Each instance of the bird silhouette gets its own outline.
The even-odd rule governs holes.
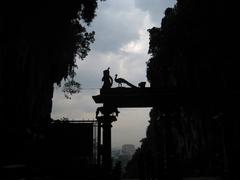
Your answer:
[[[141,88],[145,88],[146,82],[141,82],[137,85]]]
[[[123,84],[129,85],[128,86],[133,88],[137,88],[137,87],[126,80],[122,78],[117,78],[117,76],[119,75],[115,74],[115,78],[114,79],[117,84],[118,82],[118,87],[122,87],[122,83]]]

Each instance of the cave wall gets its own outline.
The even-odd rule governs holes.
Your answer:
[[[90,49],[89,45],[93,40],[92,34],[87,32],[85,28],[77,21],[73,22],[73,20],[83,20],[89,25],[95,15],[95,10],[97,6],[97,0],[92,0],[88,1],[82,0],[80,1],[72,1],[67,3],[42,1],[40,2],[27,2],[23,1],[15,4],[6,3],[1,5],[0,10],[0,93],[1,116],[0,127],[0,140],[2,151],[0,155],[0,164],[22,163],[26,163],[34,153],[32,149],[35,143],[39,145],[44,137],[45,132],[49,122],[51,121],[52,99],[53,97],[54,83],[60,83],[62,79],[67,77],[75,65],[75,59],[76,53],[82,60]],[[78,49],[83,46],[80,51]]]

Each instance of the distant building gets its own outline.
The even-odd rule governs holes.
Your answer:
[[[116,163],[121,162],[121,169],[122,173],[125,173],[125,169],[128,162],[129,161],[130,161],[132,157],[135,152],[135,150],[136,150],[134,145],[132,144],[124,144],[121,149],[114,149],[112,150],[112,154],[113,166],[117,165],[116,164]]]
[[[132,144],[125,144],[123,145],[122,146],[122,154],[125,155],[132,156],[135,152],[136,150],[134,145]]]
[[[121,154],[121,149],[112,149],[112,156],[114,159],[118,159]]]

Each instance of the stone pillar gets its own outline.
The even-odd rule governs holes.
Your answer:
[[[99,118],[97,118],[98,123],[97,134],[98,132],[97,139],[97,149],[98,147],[97,154],[97,162],[98,166],[101,166],[101,151],[102,153],[101,145],[102,147],[101,142],[101,125],[102,127],[101,122]]]
[[[104,104],[104,106],[100,107],[97,108],[96,113],[96,118],[98,121],[98,126],[99,124],[98,131],[98,164],[103,168],[105,176],[109,178],[112,170],[112,163],[111,150],[112,152],[111,143],[111,132],[112,122],[117,120],[116,117],[117,115],[118,117],[119,112],[117,108],[113,106],[108,104]],[[101,126],[103,131],[102,138],[103,141],[101,146],[101,144]],[[99,114],[100,113],[103,115],[99,116]]]
[[[111,116],[104,116],[103,129],[103,165],[104,169],[108,172],[111,171],[112,167],[111,148],[111,130],[112,124],[111,126],[112,121],[111,120]]]
[[[105,115],[103,116],[97,117],[98,123],[98,163],[100,166],[101,164],[107,174],[109,172],[112,170],[112,165],[111,150],[112,152],[111,143],[111,132],[112,122],[117,120],[115,116]],[[101,126],[103,129],[103,138],[102,136],[103,141],[101,145]],[[101,162],[101,158],[102,156],[102,160]]]

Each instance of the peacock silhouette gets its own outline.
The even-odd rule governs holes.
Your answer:
[[[118,82],[118,87],[122,87],[122,83],[123,84],[129,85],[128,86],[133,88],[137,88],[137,87],[126,80],[122,78],[118,78],[118,76],[119,75],[115,74],[115,78],[114,79],[117,84]]]

